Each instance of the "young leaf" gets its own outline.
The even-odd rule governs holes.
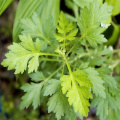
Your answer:
[[[93,85],[92,89],[94,94],[97,96],[99,96],[105,98],[106,96],[104,89],[105,91],[105,89],[103,85],[104,81],[102,79],[99,75],[99,74],[95,69],[90,67],[90,68],[85,69],[86,74],[87,72],[88,78]]]
[[[1,64],[5,67],[9,66],[8,67],[8,71],[9,70],[15,69],[15,74],[23,73],[27,68],[28,65],[28,73],[30,73],[34,71],[37,71],[39,64],[39,60],[40,46],[39,39],[36,39],[35,45],[31,37],[29,36],[24,36],[24,35],[22,36],[21,34],[20,38],[21,42],[19,43],[13,43],[13,45],[9,46],[10,51],[6,54],[6,57],[8,57],[4,60],[3,61]],[[37,46],[36,44],[37,42]]]
[[[103,24],[105,20],[109,19],[112,13],[112,7],[107,5],[107,3],[104,3],[104,4],[100,6],[98,1],[96,0],[95,0],[91,3],[90,3],[89,7],[84,7],[83,10],[81,10],[80,18],[78,20],[78,25],[80,29],[81,33],[83,39],[88,41],[92,46],[96,46],[97,44],[101,44],[107,41],[108,40],[104,37],[105,36],[101,34],[101,29],[103,28],[100,28],[100,23],[103,22]]]
[[[75,37],[78,31],[79,30],[74,28],[74,24],[71,22],[69,22],[68,18],[67,20],[63,12],[60,13],[60,18],[58,22],[60,24],[57,26],[58,34],[55,34],[56,39],[60,42],[63,42],[64,40],[64,42],[68,40],[71,41],[71,40],[75,40]]]
[[[40,104],[40,96],[42,88],[44,84],[44,82],[42,83],[37,84],[35,83],[30,83],[32,84],[27,83],[23,86],[20,88],[25,92],[26,92],[24,96],[22,98],[22,102],[20,104],[20,109],[28,108],[32,102],[32,106],[33,106],[35,110]]]
[[[83,72],[85,71],[78,70],[72,73],[74,74],[71,75],[63,75],[60,80],[62,81],[62,89],[63,93],[66,93],[67,92],[66,96],[68,97],[69,104],[74,106],[75,111],[79,111],[80,114],[84,116],[87,116],[89,111],[88,106],[90,106],[89,102],[89,98],[92,98],[90,90],[90,87],[92,87],[92,85],[88,79],[85,73]]]

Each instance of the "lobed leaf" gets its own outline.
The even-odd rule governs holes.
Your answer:
[[[15,74],[23,73],[27,68],[28,66],[28,73],[30,73],[34,71],[37,71],[39,65],[40,47],[40,42],[39,45],[36,46],[33,41],[31,37],[29,36],[21,35],[20,37],[21,43],[13,43],[13,45],[9,46],[10,51],[6,54],[6,56],[7,58],[1,63],[4,67],[8,67],[8,71],[9,70],[15,69]],[[39,40],[37,38],[35,44],[37,41],[37,44]]]
[[[40,71],[40,73],[38,70],[37,72],[29,74],[29,76],[31,79],[31,80],[36,82],[40,81],[45,80],[45,78],[44,74]]]
[[[105,90],[104,86],[103,85],[104,81],[103,80],[100,76],[98,72],[93,68],[90,67],[88,68],[85,69],[86,74],[87,72],[88,78],[92,84],[94,86],[92,87],[93,93],[97,96],[99,96],[105,98],[106,97]]]
[[[105,36],[101,34],[101,30],[102,28],[100,26],[101,22],[105,23],[103,22],[108,19],[109,19],[112,13],[112,7],[107,5],[107,3],[105,3],[100,6],[98,1],[96,0],[95,0],[91,3],[90,3],[89,7],[84,7],[81,11],[80,18],[78,20],[78,25],[80,29],[82,37],[83,37],[83,39],[89,42],[91,46],[96,46],[98,44],[102,44],[108,40],[104,37]]]
[[[79,70],[75,70],[77,71],[74,71],[72,75],[63,75],[60,80],[62,81],[62,90],[65,95],[66,92],[66,95],[68,98],[69,103],[71,106],[72,104],[76,112],[79,111],[80,115],[87,116],[89,111],[88,106],[90,106],[89,99],[90,98],[92,98],[90,90],[90,88],[92,85],[86,75],[84,71]]]
[[[52,79],[48,81],[48,84],[44,92],[44,96],[46,96],[50,95],[51,97],[51,95],[56,93],[56,91],[58,91],[60,87],[60,83],[62,83],[60,81],[55,79]]]
[[[40,96],[42,88],[44,84],[45,83],[40,83],[38,84],[34,83],[28,84],[30,83],[26,83],[25,85],[20,88],[25,92],[26,92],[24,96],[22,98],[22,102],[20,104],[20,109],[28,108],[30,105],[31,103],[34,108],[35,110],[40,104]]]
[[[67,42],[67,39],[69,41],[77,39],[75,37],[78,31],[79,30],[75,28],[73,23],[71,22],[69,22],[68,18],[67,20],[63,12],[60,13],[60,18],[58,22],[60,24],[57,26],[58,34],[55,34],[56,39],[60,42],[64,42],[63,41]]]
[[[51,97],[50,98],[48,102],[48,113],[52,112],[56,114],[55,115],[57,119],[58,120],[60,120],[62,116],[63,116],[67,113],[66,112],[70,110],[70,109],[67,99],[62,93],[61,89],[60,89]]]

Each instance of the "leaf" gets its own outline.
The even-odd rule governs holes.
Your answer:
[[[78,9],[79,11],[79,7],[75,4],[74,3],[72,0],[65,0],[65,4],[70,10],[71,8],[74,13],[75,17],[72,16],[72,15],[65,13],[67,14],[65,14],[67,18],[68,18],[72,21],[76,22],[76,18],[78,18],[79,14]]]
[[[117,89],[117,83],[113,76],[108,74],[112,73],[111,72],[111,70],[107,67],[102,67],[98,69],[97,70],[104,81],[106,86],[107,86],[112,90],[113,89]]]
[[[84,7],[89,5],[91,1],[92,2],[94,0],[73,0],[79,7],[84,8]]]
[[[79,111],[80,114],[86,117],[87,117],[89,111],[88,106],[90,106],[89,99],[90,97],[91,99],[91,94],[89,90],[89,88],[85,87],[79,87],[77,83],[73,83],[72,88],[68,91],[67,95],[69,103],[71,106],[73,104],[75,111]]]
[[[111,109],[109,109],[108,113],[109,111],[109,114],[106,119],[107,120],[111,120],[116,119],[114,120],[119,120],[120,110],[120,109],[115,110]],[[116,113],[116,111],[117,111],[117,112]]]
[[[38,13],[33,13],[32,18],[31,16],[31,20],[30,18],[22,19],[21,22],[21,28],[23,29],[22,34],[29,35],[32,37],[39,37],[43,35],[42,28],[42,24],[40,19],[37,14]]]
[[[96,96],[99,96],[105,98],[106,97],[105,90],[104,86],[103,85],[104,82],[97,71],[93,68],[89,67],[90,68],[85,69],[86,74],[88,75],[88,79],[89,79],[93,86],[92,88],[93,92]]]
[[[38,71],[37,72],[29,74],[29,78],[30,77],[32,81],[38,82],[46,79],[45,78],[45,77],[43,73],[44,72]]]
[[[52,79],[48,81],[48,84],[44,92],[44,96],[46,96],[50,95],[51,96],[52,94],[56,94],[54,93],[59,90],[60,86],[61,81],[60,83],[60,81],[55,79]]]
[[[0,16],[4,11],[13,1],[14,0],[0,0]]]
[[[79,30],[74,28],[74,24],[73,23],[68,21],[68,18],[67,20],[63,12],[60,13],[60,18],[58,22],[60,24],[57,26],[58,34],[55,34],[56,39],[60,42],[67,41],[67,40],[72,41],[70,40],[75,40],[75,37],[78,31]]]
[[[34,43],[31,37],[29,36],[24,36],[24,35],[22,36],[21,34],[20,38],[21,42],[19,43],[13,43],[13,45],[9,46],[10,51],[6,54],[6,58],[7,57],[1,64],[5,67],[8,67],[8,71],[9,70],[15,69],[15,74],[17,74],[21,73],[22,74],[27,68],[28,65],[28,73],[30,73],[34,71],[36,72],[38,68],[39,64],[40,48],[40,42],[39,45],[34,45],[37,43],[38,43],[39,40],[37,38],[35,44]]]
[[[88,67],[89,63],[90,62],[83,62],[79,67],[80,69],[84,69]]]
[[[88,6],[90,7],[84,7],[81,11],[80,18],[78,20],[78,25],[80,29],[82,37],[82,39],[83,39],[89,42],[91,46],[96,46],[98,44],[102,44],[108,40],[104,37],[105,36],[101,34],[101,29],[104,29],[100,27],[100,23],[102,22],[103,24],[105,20],[109,19],[112,13],[112,7],[107,5],[107,3],[104,3],[104,4],[100,6],[98,1],[96,0],[95,0]]]
[[[20,104],[20,109],[28,108],[30,105],[31,103],[34,108],[35,110],[40,104],[40,96],[42,88],[44,84],[45,83],[40,83],[38,84],[34,83],[28,84],[30,83],[26,83],[25,85],[20,88],[25,92],[26,92],[24,96],[22,98],[22,102]]]
[[[86,5],[88,7],[90,3],[95,2],[92,0],[73,0],[79,7],[84,8]],[[103,0],[98,0],[100,4],[100,6],[103,2]]]
[[[111,119],[107,119],[111,117],[110,116],[112,117],[111,112],[112,110],[112,114],[116,115],[114,116],[115,118],[113,119],[118,120],[119,120],[117,115],[116,113],[119,111],[119,106],[118,108],[119,104],[119,99],[118,99],[110,94],[111,93],[106,92],[106,98],[104,99],[105,98],[96,97],[94,98],[91,104],[91,107],[95,107],[97,110],[97,114],[100,118],[102,120],[113,120]],[[116,118],[118,119],[115,119]]]
[[[61,89],[59,90],[51,97],[50,98],[47,105],[48,105],[48,113],[52,112],[55,113],[57,120],[60,120],[62,116],[64,116],[66,112],[70,110],[70,109],[67,99],[62,93]]]
[[[56,27],[54,23],[54,20],[52,16],[47,17],[49,18],[44,22],[44,25],[42,21],[41,23],[41,20],[37,13],[33,13],[32,17],[30,18],[22,19],[21,22],[21,27],[23,30],[21,33],[24,35],[29,35],[34,38],[38,37],[41,41],[43,47],[43,51],[46,47],[47,49],[47,44],[49,44],[54,47],[57,46],[57,43],[55,38],[53,34],[55,33]]]
[[[113,8],[112,15],[115,16],[119,14],[120,12],[119,5],[120,7],[120,0],[105,0],[108,4],[113,6]]]
[[[42,20],[41,20],[42,22],[46,21],[46,20],[50,14],[51,15],[54,17],[54,21],[56,22],[59,16],[60,4],[60,0],[50,0],[52,1],[44,0],[20,0],[18,6],[15,18],[14,28],[13,29],[13,40],[14,42],[18,42],[19,41],[18,37],[20,34],[22,30],[21,28],[20,21],[22,19],[26,18],[31,17],[32,14],[36,11],[39,15]]]
[[[69,104],[74,106],[75,111],[79,111],[80,114],[84,116],[87,116],[89,111],[88,106],[90,106],[89,102],[89,98],[92,98],[90,90],[90,88],[92,85],[87,77],[88,76],[84,73],[85,72],[81,70],[78,70],[74,71],[72,75],[63,75],[60,80],[62,81],[61,87],[62,85],[62,91],[65,95],[65,92],[67,97],[68,97]]]
[[[97,110],[97,114],[96,112],[97,116],[99,116],[101,120],[106,120],[107,113],[108,109],[108,101],[106,100],[107,98],[106,96],[106,99],[104,99],[100,97],[96,97],[92,100],[91,107],[91,108],[95,107]]]
[[[94,58],[90,60],[90,64],[88,65],[93,66],[97,66],[95,65],[100,66],[105,62],[106,59],[103,57],[94,57]]]

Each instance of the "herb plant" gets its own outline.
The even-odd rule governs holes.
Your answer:
[[[44,23],[35,11],[32,16],[21,20],[21,24],[20,24],[22,31],[19,37],[20,42],[17,43],[13,42],[13,44],[8,47],[10,51],[6,55],[6,59],[1,63],[4,67],[8,67],[8,70],[15,70],[15,74],[23,74],[26,70],[28,75],[31,79],[31,82],[24,84],[21,88],[25,93],[20,104],[20,109],[28,108],[31,104],[35,110],[47,98],[48,113],[55,113],[50,119],[65,120],[76,120],[77,116],[83,116],[88,117],[89,107],[95,107],[97,110],[97,114],[100,118],[100,120],[119,120],[120,109],[119,108],[119,90],[117,80],[112,76],[114,68],[120,63],[120,59],[117,64],[113,64],[113,53],[120,53],[119,50],[114,50],[110,47],[106,47],[104,43],[108,41],[107,40],[102,33],[110,25],[105,22],[110,19],[112,12],[113,7],[105,3],[100,6],[98,0],[93,0],[95,1],[91,2],[86,6],[81,9],[80,13],[77,17],[76,22],[71,21],[67,18],[63,12],[60,12],[59,19],[56,26],[56,21],[52,15],[48,17],[45,23]]]

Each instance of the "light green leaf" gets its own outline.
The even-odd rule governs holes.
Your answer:
[[[119,14],[120,12],[120,0],[105,0],[108,4],[113,6],[113,8],[112,15],[115,16]]]
[[[69,103],[71,106],[73,104],[75,111],[79,111],[79,114],[84,116],[87,117],[88,116],[88,112],[89,112],[88,106],[90,106],[89,99],[90,98],[92,98],[91,93],[89,90],[89,88],[85,87],[79,87],[77,83],[73,82],[72,84],[72,88],[68,91],[67,95]]]
[[[8,67],[8,71],[9,70],[15,69],[15,74],[23,73],[27,68],[28,65],[28,73],[30,73],[34,71],[37,71],[39,64],[39,59],[38,59],[40,55],[40,49],[38,49],[38,46],[35,46],[36,44],[35,45],[31,37],[29,36],[22,36],[21,34],[20,38],[21,42],[17,44],[18,43],[13,43],[13,45],[9,46],[10,51],[6,54],[6,58],[7,57],[1,64],[5,67]],[[36,43],[38,40],[37,38]]]
[[[92,87],[92,85],[87,77],[87,76],[84,71],[80,70],[77,70],[73,72],[72,75],[63,75],[60,80],[62,81],[62,85],[61,83],[63,93],[65,94],[66,92],[66,95],[68,98],[69,103],[71,106],[72,104],[76,112],[79,111],[80,115],[87,116],[89,111],[88,106],[90,106],[89,102],[89,98],[92,98],[90,90],[90,87]]]
[[[34,83],[30,83],[32,84],[26,83],[25,85],[20,88],[25,92],[26,92],[24,96],[22,98],[22,102],[20,104],[20,109],[28,108],[30,105],[31,103],[34,108],[35,110],[40,104],[40,96],[42,88],[44,84],[45,83],[38,83],[40,84]]]
[[[84,7],[83,11],[82,9],[81,11],[80,18],[78,20],[78,25],[80,29],[82,37],[82,39],[86,40],[87,41],[92,45],[90,46],[96,46],[97,44],[101,44],[107,41],[108,40],[104,37],[105,36],[101,34],[101,29],[104,29],[100,27],[101,21],[103,24],[105,20],[109,19],[112,13],[112,7],[107,5],[107,3],[104,3],[104,4],[100,6],[98,1],[96,0],[95,0],[88,6],[90,7]]]
[[[71,90],[71,77],[67,75],[63,75],[60,79],[62,81],[61,85],[62,87],[62,91],[64,95],[70,88]]]
[[[70,40],[75,40],[76,38],[75,37],[78,31],[79,30],[74,28],[74,24],[71,22],[69,22],[68,18],[67,20],[63,12],[61,12],[59,22],[58,20],[59,25],[57,26],[58,34],[55,34],[56,39],[60,42],[64,42],[63,41],[67,42],[67,40],[72,41]]]

